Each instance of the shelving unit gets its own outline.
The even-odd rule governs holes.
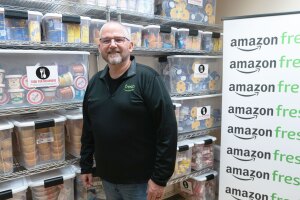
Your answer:
[[[176,20],[165,17],[121,10],[122,9],[112,9],[108,7],[103,7],[77,3],[65,0],[1,0],[0,7],[4,7],[6,9],[27,10],[38,11],[44,13],[52,12],[70,15],[78,15],[101,19],[111,19],[118,20],[123,22],[141,24],[141,25],[158,24],[184,28],[197,29],[207,31],[222,32],[222,26],[218,25],[207,25],[191,21]],[[41,41],[40,43],[33,42],[17,41],[0,41],[0,49],[19,49],[54,50],[89,51],[90,53],[98,55],[98,50],[95,44],[58,43]],[[4,174],[0,175],[0,182],[15,179],[24,176],[28,176],[63,167],[73,164],[78,163],[79,159],[70,155],[66,155],[66,160],[62,162],[57,162],[44,165],[34,169],[27,170],[16,161],[14,163],[14,172],[10,174]],[[11,115],[45,111],[50,111],[62,109],[68,109],[81,107],[82,102],[73,102],[69,103],[58,103],[49,105],[31,106],[26,106],[19,108],[10,108],[8,107],[0,110],[0,116],[6,116]],[[140,47],[135,47],[133,53],[135,55],[150,56],[179,55],[222,55],[222,52],[216,52],[210,53],[203,51],[197,51],[178,49],[152,49]],[[206,135],[211,131],[219,130],[221,127],[215,127],[210,129],[197,131],[183,134],[178,136],[178,140],[188,139],[188,138]],[[194,171],[188,175],[179,178],[173,179],[168,182],[168,185],[176,183],[208,172],[213,169],[208,168],[200,171]],[[182,95],[170,95],[175,98],[179,97],[200,96],[200,98],[206,98],[210,95],[221,96],[221,94],[198,94]]]

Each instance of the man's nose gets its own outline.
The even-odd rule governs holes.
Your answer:
[[[117,47],[116,43],[114,39],[111,39],[110,47]]]

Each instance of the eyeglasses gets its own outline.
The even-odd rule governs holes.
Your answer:
[[[114,38],[100,38],[100,42],[105,45],[110,45],[112,41],[113,39],[115,43],[118,44],[123,44],[126,40],[130,41],[128,38],[124,37],[116,37]]]

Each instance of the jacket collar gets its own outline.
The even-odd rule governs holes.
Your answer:
[[[134,56],[130,56],[131,64],[127,71],[125,72],[126,74],[122,77],[124,78],[128,78],[135,75],[136,73],[136,63],[135,58]],[[104,79],[104,78],[108,72],[109,70],[109,69],[108,65],[106,65],[102,72],[101,74],[100,72],[100,79]]]

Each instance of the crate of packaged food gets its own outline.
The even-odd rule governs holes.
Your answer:
[[[173,175],[171,178],[176,178],[184,176],[190,173],[191,171],[192,150],[192,148],[194,145],[193,143],[187,140],[183,140],[185,141],[179,141],[177,144],[177,151],[175,167]]]
[[[45,41],[63,43],[88,43],[90,42],[89,35],[89,31],[91,20],[91,18],[87,17],[71,15],[65,15],[54,13],[48,13],[43,16],[42,20],[43,34],[43,38],[41,38]]]
[[[215,96],[207,97],[203,98],[202,96],[192,96],[190,97],[172,97],[173,103],[180,103],[182,107],[179,107],[179,115],[178,130],[179,134],[181,134],[194,131],[210,129],[210,128],[219,127],[221,124],[221,99],[219,96]]]
[[[12,123],[6,120],[0,120],[0,174],[13,172],[13,158],[12,137],[12,133],[13,127],[14,127]]]
[[[134,46],[135,47],[141,47],[142,41],[142,34],[143,26],[139,25],[124,23],[123,24],[127,29],[131,37],[132,38],[128,38],[133,42]]]
[[[0,8],[0,40],[8,40],[23,41],[40,42],[41,40],[41,20],[43,16],[42,13],[35,11],[27,11],[15,10]]]
[[[201,50],[202,38],[202,33],[204,33],[200,30],[198,30],[183,28],[181,28],[177,30],[176,35],[176,48],[179,49],[183,49],[190,50],[199,51]]]
[[[187,180],[180,182],[180,194],[188,200],[214,200],[216,197],[216,189],[217,191],[216,180],[217,172],[213,171],[211,171],[211,172],[203,174],[199,176],[191,178]]]
[[[66,118],[62,116],[56,114],[50,113],[39,113],[37,114],[30,114],[17,116],[12,118],[12,122],[14,123],[14,131],[16,140],[14,142],[14,152],[18,160],[24,167],[28,169],[35,168],[41,165],[50,163],[58,161],[65,161],[65,132],[64,125]]]
[[[181,95],[184,94],[204,94],[219,93],[221,92],[222,78],[222,57],[218,56],[204,56],[182,55],[177,55],[173,56],[168,56],[168,65],[165,66],[168,67],[162,71],[164,71],[163,76],[168,76],[163,78],[170,82],[166,82],[171,94]]]
[[[75,185],[75,198],[78,200],[105,200],[106,198],[103,186],[101,179],[93,174],[92,186],[91,186],[87,188],[84,186],[80,177],[81,175],[81,170],[79,166],[75,165],[72,166],[76,176]]]
[[[1,107],[0,110],[9,108],[47,104],[52,104],[60,102],[81,102],[83,98],[88,81],[88,52],[72,51],[57,51],[35,50],[0,50],[0,103]]]
[[[4,199],[23,200],[27,199],[27,197],[26,193],[28,188],[28,184],[25,178],[19,178],[17,179],[11,180],[3,182],[0,183],[0,199]]]
[[[142,43],[143,47],[148,48],[164,48],[166,49],[175,48],[175,36],[178,28],[165,26],[153,25],[147,25],[149,26],[145,26],[142,33]]]
[[[190,139],[189,140],[194,143],[194,145],[192,151],[192,166],[191,166],[193,170],[198,170],[196,171],[202,170],[206,168],[212,168],[214,165],[214,142],[216,139],[215,137],[209,136],[204,136],[202,137]]]
[[[191,1],[189,0],[155,0],[155,10],[156,10],[155,14],[158,15],[165,16],[172,19],[177,20],[181,20],[185,21],[189,20],[193,21],[197,21],[197,23],[208,24],[215,24],[216,2],[216,0]]]
[[[28,184],[31,190],[32,194],[32,199],[37,200],[43,199],[48,200],[54,200],[61,199],[70,200],[74,200],[74,182],[75,174],[73,171],[71,166],[62,168],[54,170],[53,170],[38,174],[30,176],[28,179]]]

